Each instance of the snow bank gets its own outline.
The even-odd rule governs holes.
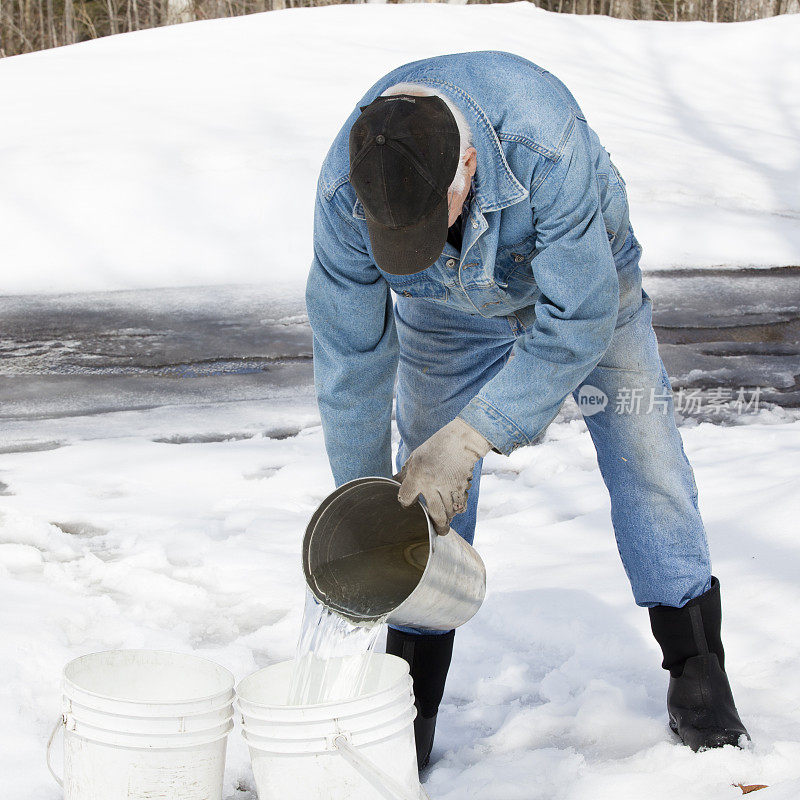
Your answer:
[[[644,267],[800,264],[800,93],[800,15],[736,24],[634,22],[601,17],[550,14],[526,2],[500,5],[369,5],[297,9],[139,32],[0,61],[0,231],[4,267],[0,293],[73,291],[265,281],[299,295],[309,265],[312,203],[317,171],[330,141],[362,92],[383,74],[404,62],[447,52],[500,48],[520,54],[553,71],[570,86],[628,182],[634,227],[645,248]]]
[[[733,800],[742,794],[733,784],[770,784],[763,800],[796,800],[800,775],[800,686],[796,677],[800,648],[794,620],[799,603],[797,519],[800,514],[800,422],[780,422],[764,411],[754,424],[723,428],[707,424],[681,430],[694,465],[717,574],[723,586],[727,659],[739,710],[754,739],[752,748],[695,754],[678,744],[665,723],[666,676],[644,610],[635,606],[616,551],[605,490],[583,421],[554,423],[541,446],[520,449],[508,458],[489,453],[482,482],[476,543],[488,566],[488,597],[477,617],[457,633],[454,663],[442,710],[434,766],[425,778],[431,800]],[[22,423],[0,441],[0,629],[0,765],[4,800],[57,800],[61,795],[44,766],[43,747],[59,711],[59,674],[66,661],[87,652],[120,647],[147,647],[198,653],[227,666],[238,677],[293,654],[303,607],[300,543],[306,523],[319,503],[333,488],[313,399],[245,405],[208,412],[178,408]],[[224,800],[255,800],[247,752],[237,728],[230,740]],[[298,434],[277,440],[258,432],[295,424]],[[36,451],[32,445],[46,436],[50,449]]]

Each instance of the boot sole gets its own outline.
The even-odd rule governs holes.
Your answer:
[[[743,734],[749,742],[751,739],[748,733],[741,734],[737,734],[730,732],[720,732],[709,735],[709,739],[713,739],[713,743],[702,745],[696,750],[687,744],[679,732],[675,719],[670,714],[669,721],[669,726],[671,730],[678,738],[684,746],[690,747],[694,752],[704,752],[708,750],[720,748],[727,745],[731,745],[741,749],[739,741]]]

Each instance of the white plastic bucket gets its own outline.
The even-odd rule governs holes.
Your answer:
[[[391,655],[372,654],[367,670],[362,693],[354,699],[306,706],[288,706],[287,702],[294,662],[283,662],[263,669],[247,677],[238,685],[236,703],[242,719],[244,738],[248,743],[259,800],[425,800],[427,796],[419,783],[413,727],[416,712],[408,666],[404,660]],[[318,670],[331,669],[331,664],[319,665]]]
[[[64,780],[51,771],[64,790],[64,800],[149,800],[153,798],[179,798],[183,800],[221,800],[227,736],[233,726],[234,675],[213,662],[187,654],[142,650],[118,650],[85,655],[66,664],[63,677],[63,714],[48,742],[48,766],[52,743],[60,727],[64,729]]]

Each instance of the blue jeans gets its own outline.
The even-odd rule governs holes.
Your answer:
[[[597,453],[599,468],[611,498],[611,516],[619,552],[638,606],[682,606],[711,587],[711,567],[706,535],[698,507],[696,482],[674,419],[671,386],[659,354],[651,316],[652,302],[637,280],[625,289],[625,275],[638,275],[638,262],[619,272],[624,302],[611,344],[597,366],[572,394],[582,411]],[[401,439],[395,465],[398,471],[413,449],[454,418],[484,384],[504,366],[516,338],[530,328],[525,313],[489,318],[464,313],[443,305],[398,295],[394,309],[400,348],[397,388],[397,424]],[[476,463],[466,510],[452,519],[451,527],[472,544],[474,538],[482,462]],[[399,628],[413,633],[422,629]]]

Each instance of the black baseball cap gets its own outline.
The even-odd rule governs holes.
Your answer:
[[[350,167],[349,180],[365,210],[370,241],[377,265],[384,271],[399,275],[413,274],[431,266],[442,254],[448,233],[448,212],[447,191],[455,176],[460,154],[460,137],[456,120],[445,102],[437,96],[415,96],[399,94],[379,97],[361,109],[361,114],[352,126],[349,141]]]

